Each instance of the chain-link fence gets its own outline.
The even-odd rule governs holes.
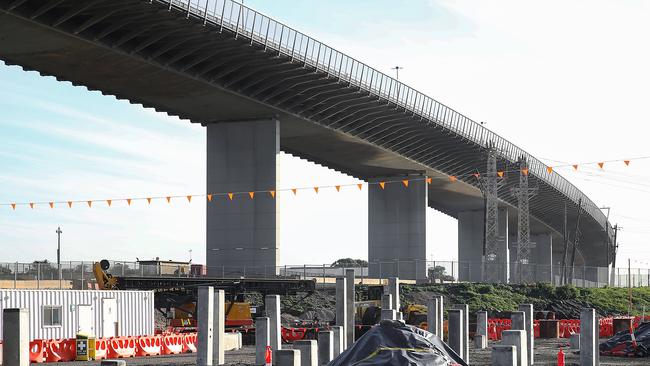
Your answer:
[[[333,282],[334,278],[345,275],[346,269],[354,269],[356,277],[368,283],[378,283],[394,276],[419,282],[442,283],[465,282],[482,282],[486,268],[493,268],[494,264],[488,267],[485,263],[478,262],[393,260],[372,262],[367,265],[333,266],[329,264],[311,264],[272,266],[211,266],[183,262],[147,261],[134,262],[124,261],[109,261],[110,267],[106,272],[117,277],[200,277],[204,276],[228,278],[268,278],[313,279],[321,283]],[[531,264],[523,266],[512,263],[502,272],[510,275],[499,282],[518,283],[549,283],[555,285],[572,284],[578,287],[637,287],[650,286],[650,268],[615,268],[611,270],[605,267],[576,266],[572,269],[568,267]],[[0,263],[0,288],[94,288],[95,276],[93,269],[94,262],[87,261],[68,261],[61,263],[60,268],[56,263],[46,262],[20,263]]]

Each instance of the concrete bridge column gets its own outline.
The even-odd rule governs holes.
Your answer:
[[[279,203],[268,191],[277,189],[279,177],[280,129],[279,121],[273,119],[263,120],[222,122],[207,124],[207,194],[220,193],[224,195],[213,196],[211,202],[207,202],[206,249],[208,275],[217,276],[238,274],[249,275],[275,274],[279,261]],[[247,192],[257,191],[252,199]],[[227,192],[235,193],[230,200]]]
[[[459,281],[483,282],[486,277],[484,274],[483,256],[485,231],[485,212],[482,210],[460,212],[458,216],[458,237]],[[508,211],[503,208],[498,211],[498,218],[499,234],[501,238],[497,260],[497,266],[499,273],[498,278],[500,283],[505,283],[509,280],[510,270],[509,256],[508,217]]]
[[[383,188],[378,184],[369,185],[368,192],[368,242],[369,276],[376,278],[398,277],[404,279],[426,279],[426,221],[427,185],[424,175],[415,180],[410,180],[407,188],[400,180],[405,179],[415,179],[410,177],[389,177],[372,179],[372,182],[388,181]]]

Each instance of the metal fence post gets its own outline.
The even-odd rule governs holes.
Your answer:
[[[81,287],[83,290],[84,286],[84,263],[82,260],[81,265]]]
[[[304,264],[303,267],[303,279],[307,280],[306,279],[306,264]]]
[[[322,276],[323,284],[325,284],[326,280],[325,281],[326,271],[326,265],[324,264],[321,266],[323,267]]]
[[[36,264],[37,268],[37,288],[40,289],[40,263],[38,263]]]
[[[18,266],[18,262],[15,263],[14,278],[14,289],[18,288],[17,287],[17,280]]]

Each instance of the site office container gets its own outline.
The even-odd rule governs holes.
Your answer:
[[[101,337],[124,336],[152,335],[154,331],[154,296],[152,291],[112,291],[90,290],[56,290],[42,289],[38,290],[0,289],[0,312],[8,308],[25,308],[29,310],[30,340],[37,339],[49,339],[72,338],[79,332]],[[0,315],[0,340],[2,337],[2,319]]]

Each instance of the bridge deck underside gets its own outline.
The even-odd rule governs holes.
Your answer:
[[[286,152],[363,179],[382,176],[424,173],[434,178],[429,187],[429,206],[454,217],[462,211],[483,209],[483,200],[477,179],[466,174],[485,171],[485,148],[371,93],[258,43],[180,13],[156,1],[121,0],[85,2],[70,1],[0,1],[0,60],[14,65],[110,95],[202,124],[231,120],[247,120],[277,116],[281,123],[281,147]],[[569,209],[568,227],[573,230],[577,204],[538,177],[530,176],[530,185],[539,187],[538,194],[530,201],[532,232],[563,232],[563,211],[566,202]],[[606,259],[603,228],[589,215],[584,215],[581,224],[583,251],[591,264],[603,264]],[[515,218],[516,200],[509,192],[518,182],[517,163],[501,159],[498,168],[507,172],[500,193],[501,200],[510,207]],[[451,183],[447,175],[459,175],[459,181]],[[516,220],[511,220],[511,230],[516,230]]]

